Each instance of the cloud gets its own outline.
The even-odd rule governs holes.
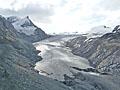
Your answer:
[[[25,16],[29,16],[36,20],[38,20],[38,18],[41,22],[45,22],[49,21],[49,17],[53,15],[54,14],[54,10],[53,10],[52,6],[43,6],[39,4],[28,4],[27,6],[22,8],[18,10],[10,9],[0,9],[0,13],[3,15],[8,16],[15,16],[13,15],[17,16],[21,16],[21,17]]]
[[[48,32],[70,32],[75,31],[84,32],[89,31],[92,27],[100,25],[109,25],[111,26],[119,23],[120,11],[120,6],[119,8],[120,2],[120,0],[0,0],[0,13],[6,16],[14,15],[23,17],[28,15],[33,19],[35,23]]]
[[[107,10],[116,10],[120,9],[120,0],[100,0],[102,1],[98,4],[102,6],[101,7]]]

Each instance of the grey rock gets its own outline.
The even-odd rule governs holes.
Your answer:
[[[19,36],[21,36],[16,31],[10,22],[6,21],[6,20],[4,17],[0,16],[0,90],[70,90],[68,87],[57,81],[55,81],[46,77],[40,75],[34,70],[34,66],[36,62],[36,61],[41,60],[41,58],[37,56],[38,52],[33,46],[32,43],[30,43],[18,37]]]
[[[73,77],[69,77],[69,79],[67,75],[67,79],[63,82],[65,85],[72,87],[70,88],[73,88],[73,90],[119,90],[120,86],[119,87],[120,82],[119,79],[120,77],[112,76],[105,75],[101,76],[92,75],[79,72],[75,74],[74,75]]]

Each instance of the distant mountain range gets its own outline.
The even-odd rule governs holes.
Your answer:
[[[112,31],[112,28],[104,25],[100,25],[100,26],[93,27],[92,29],[88,31],[84,34],[82,35],[89,37],[87,38],[92,38],[99,37],[107,33]]]

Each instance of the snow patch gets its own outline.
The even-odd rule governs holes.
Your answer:
[[[26,23],[30,24],[31,23],[29,19],[26,17],[27,18],[19,19],[15,22],[12,23],[14,27],[18,32],[23,33],[27,35],[34,35],[35,29],[38,29],[33,25],[30,26],[28,25],[24,27],[21,26],[24,25]]]

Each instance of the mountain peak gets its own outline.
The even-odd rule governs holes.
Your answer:
[[[33,23],[31,19],[30,20],[29,16],[26,17],[20,20],[21,26],[24,27],[32,26],[36,27]]]
[[[8,22],[9,20],[10,24],[11,22],[12,24],[17,31],[18,32],[23,35],[23,37],[27,39],[29,41],[33,42],[34,41],[38,41],[44,39],[48,37],[46,33],[40,28],[35,25],[32,21],[29,16],[23,17],[25,18],[20,18],[15,16],[11,16],[11,17],[6,18]]]
[[[26,23],[32,23],[31,18],[30,20],[29,16],[27,16],[23,18],[15,16],[11,16],[6,18],[8,22],[9,20],[10,23],[21,22],[21,24]]]
[[[12,17],[8,17],[7,20],[11,23],[12,23],[14,27],[18,32],[23,33],[27,35],[34,35],[34,30],[38,28],[33,24],[33,23],[29,17],[30,16],[23,17],[25,18],[21,18],[14,16],[10,16]]]
[[[29,16],[25,17],[29,19]]]

